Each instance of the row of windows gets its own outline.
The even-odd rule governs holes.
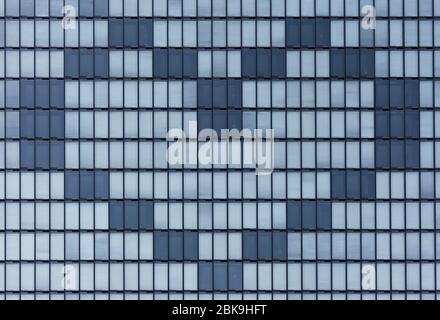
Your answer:
[[[188,135],[188,126],[191,120],[197,121],[198,129],[213,128],[220,133],[220,129],[265,129],[274,128],[274,138],[305,139],[337,139],[348,138],[352,139],[391,138],[397,139],[408,138],[422,138],[427,139],[440,137],[440,132],[436,129],[440,123],[440,113],[427,111],[404,111],[400,110],[367,112],[349,111],[283,112],[279,111],[271,112],[261,112],[230,110],[222,110],[190,112],[166,112],[162,111],[150,112],[124,111],[81,111],[41,110],[28,110],[0,112],[0,139],[34,138],[45,139],[53,138],[60,139],[92,139],[133,139],[166,138],[168,129],[184,128]]]
[[[95,142],[83,142],[79,144],[75,142],[47,141],[36,141],[8,142],[4,149],[4,142],[0,143],[1,150],[5,152],[5,157],[0,159],[0,168],[13,169],[45,170],[52,169],[60,170],[65,169],[152,169],[167,169],[166,153],[167,143],[139,142]],[[274,161],[273,165],[275,169],[317,169],[342,168],[357,169],[361,168],[392,169],[431,169],[439,167],[439,143],[434,150],[434,144],[430,142],[392,140],[392,141],[379,140],[375,142],[349,142],[345,144],[341,142],[301,142],[275,143],[274,147],[277,157]],[[200,169],[225,168],[225,165],[208,163],[199,166]],[[233,170],[241,168],[240,162],[231,161],[228,167]],[[230,151],[246,148],[242,145],[233,144],[226,148]],[[168,166],[174,169],[182,168],[181,164]],[[195,168],[195,165],[185,165],[184,168]],[[216,151],[221,152],[223,146],[219,145]],[[243,168],[251,168],[251,165],[243,164]],[[201,146],[197,150],[203,150]]]
[[[307,232],[299,233],[252,231],[221,233],[168,231],[170,232],[138,233],[75,233],[71,232],[61,233],[14,233],[0,234],[0,256],[2,260],[14,261],[23,260],[129,260],[191,261],[200,260],[251,260],[268,261],[303,260],[405,260],[432,260],[440,254],[440,250],[435,251],[435,241],[440,242],[434,233],[380,233],[376,235],[372,233],[315,233]]]
[[[362,77],[431,77],[440,74],[440,51],[419,51],[411,50],[401,51],[395,50],[389,51],[365,49],[339,49],[312,51],[314,50],[293,51],[258,49],[201,51],[176,49],[147,51],[125,50],[66,50],[63,56],[63,51],[12,51],[0,52],[0,76],[15,77],[34,77],[47,78],[76,77],[89,78],[94,76],[99,78],[116,77],[170,77],[175,78],[216,77],[220,78],[255,77],[308,77],[312,78],[341,77],[357,78]],[[264,60],[268,63],[260,65]],[[282,61],[275,62],[278,58]]]
[[[156,16],[160,17],[171,16],[185,16],[192,17],[197,15],[202,17],[221,16],[259,16],[263,17],[302,16],[344,16],[355,17],[362,16],[362,8],[366,5],[374,5],[372,0],[364,0],[360,2],[347,0],[337,0],[331,1],[331,7],[329,0],[253,0],[186,0],[182,1],[176,0],[103,0],[96,3],[92,0],[67,0],[66,3],[79,9],[78,14],[83,17],[102,16],[125,16],[129,17],[142,16]],[[13,16],[39,16],[43,17],[47,16],[62,17],[63,0],[1,0],[0,5],[0,15]],[[391,7],[389,0],[376,0],[375,4],[378,16],[406,16],[410,17],[440,15],[440,3],[436,0],[396,0]]]
[[[5,150],[2,142],[0,146],[6,155],[0,160],[0,168],[13,169],[45,170],[52,169],[60,170],[65,169],[152,169],[167,169],[166,153],[167,143],[139,142],[95,142],[83,142],[79,144],[75,142],[45,141],[37,140],[35,143],[31,141],[13,142],[7,143]],[[430,142],[406,141],[395,140],[389,141],[380,140],[376,142],[350,142],[346,144],[342,142],[302,142],[275,143],[274,147],[277,157],[274,161],[273,165],[275,169],[315,169],[344,168],[357,169],[361,168],[392,169],[431,169],[439,167],[439,143],[434,151],[434,144]],[[208,163],[199,165],[200,169],[213,169],[225,168],[225,165]],[[241,156],[238,162],[230,161],[229,168],[234,169],[241,169]],[[225,148],[230,151],[248,148],[242,145],[233,144]],[[220,145],[212,149],[221,153],[225,145]],[[182,168],[181,164],[168,166],[174,169]],[[195,168],[195,166],[188,164],[183,168]],[[252,165],[244,164],[243,168],[252,168]],[[202,145],[197,149],[202,151]],[[195,143],[193,147],[197,150]]]
[[[269,291],[304,290],[311,291],[320,290],[324,291],[339,290],[361,290],[361,273],[363,265],[359,263],[287,263],[243,263],[203,262],[198,264],[194,263],[139,263],[89,263],[73,264],[72,268],[78,269],[75,289],[104,291],[110,290],[121,291],[155,290],[166,291],[196,290],[205,291],[251,291],[262,290]],[[21,289],[27,291],[64,291],[63,285],[63,271],[64,264],[60,263],[23,264],[12,263],[0,265],[0,272],[8,276],[1,277],[0,290],[17,291]],[[376,289],[385,291],[392,290],[398,291],[407,290],[434,290],[438,284],[435,280],[435,275],[440,266],[433,263],[377,263]],[[273,294],[266,294],[266,299],[271,298]]]
[[[88,231],[107,231],[110,227],[114,231],[124,229],[127,233],[131,230],[238,230],[247,229],[270,230],[319,230],[320,234],[331,229],[337,234],[349,230],[377,231],[398,230],[414,231],[440,229],[440,204],[431,202],[351,202],[300,200],[265,202],[256,203],[247,201],[241,202],[168,202],[170,203],[131,200],[103,202],[98,200],[94,202],[4,202],[0,204],[0,230],[17,231],[29,231],[36,230],[40,232],[51,231],[77,230]],[[121,217],[121,209],[125,214]]]
[[[119,80],[105,81],[24,80],[18,81],[14,80],[0,81],[0,108],[36,107],[73,108],[120,108],[124,107],[129,108],[183,108],[223,108],[227,107],[262,108],[342,108],[371,108],[375,107],[379,109],[420,107],[425,108],[440,107],[440,81],[421,81],[414,79],[402,80],[398,79],[367,81],[318,80],[286,81],[259,81],[223,80],[219,79],[211,80],[206,79],[195,81],[125,81]]]
[[[275,291],[271,294],[264,291],[255,292],[247,291],[244,293],[239,293],[235,291],[228,293],[224,293],[219,291],[210,293],[205,291],[199,293],[185,292],[181,293],[174,291],[167,293],[156,291],[155,293],[148,291],[141,291],[137,293],[130,291],[123,292],[119,291],[114,291],[90,293],[90,291],[83,291],[76,293],[70,291],[62,292],[43,290],[37,292],[30,292],[24,291],[20,293],[12,291],[8,291],[0,295],[0,300],[142,300],[194,300],[198,299],[203,300],[302,300],[403,300],[436,300],[436,294],[427,290],[417,293],[411,291],[407,293],[402,293],[396,290],[392,293],[385,293],[381,291],[377,293],[368,293],[371,291],[365,291],[362,294],[355,291],[351,291],[347,293],[339,293],[339,291],[335,291],[331,293],[327,290],[317,291],[320,293],[300,293],[296,291],[292,291],[289,293],[284,293],[280,291]]]
[[[350,170],[346,173],[337,171],[324,172],[274,172],[272,177],[256,177],[254,172],[237,172],[227,174],[223,172],[205,173],[187,172],[183,174],[178,172],[167,173],[163,172],[101,172],[97,174],[88,171],[46,172],[29,173],[7,172],[0,172],[0,199],[71,199],[75,200],[82,199],[88,200],[99,199],[198,199],[241,199],[286,199],[364,199],[432,199],[439,196],[440,173],[425,171],[421,172],[362,172]]]
[[[236,21],[212,20],[194,21],[134,20],[130,19],[124,20],[110,19],[112,20],[81,20],[77,29],[62,29],[60,20],[45,21],[41,20],[12,20],[0,21],[0,46],[15,47],[113,47],[246,47],[356,47],[401,47],[425,47],[440,46],[440,21],[392,20],[388,21],[378,20],[375,31],[361,29],[359,21],[331,21],[327,19],[288,20],[284,21],[252,20]]]

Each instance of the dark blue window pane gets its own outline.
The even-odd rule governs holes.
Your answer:
[[[268,260],[272,258],[272,233],[270,232],[258,232],[258,259],[263,260]]]
[[[347,185],[346,186],[346,190],[347,198],[350,199],[360,199],[360,172],[358,171],[348,170],[346,174],[346,181]]]
[[[330,230],[331,228],[331,203],[327,201],[318,201],[317,204],[317,228],[321,230]]]
[[[136,201],[125,201],[125,209],[124,213],[125,223],[125,229],[130,230],[138,230],[138,202]]]
[[[210,129],[213,127],[212,124],[212,113],[213,112],[204,110],[205,111],[198,111],[197,121],[199,121],[197,123],[199,131],[203,130],[204,129]]]
[[[23,109],[20,113],[20,134],[21,138],[33,138],[34,136],[34,111],[24,110]]]
[[[89,171],[81,171],[80,174],[80,198],[83,199],[89,200],[93,200],[94,196],[94,181],[93,172]]]
[[[183,73],[184,77],[197,77],[198,73],[198,61],[197,52],[196,50],[184,49],[183,52]]]
[[[124,36],[123,27],[123,20],[119,19],[109,19],[108,27],[109,45],[111,47],[122,47],[123,45],[123,34]]]
[[[257,65],[256,56],[256,50],[254,49],[243,49],[242,52],[242,76],[245,77],[256,77],[256,69]]]
[[[287,239],[286,232],[282,232],[276,231],[277,232],[273,232],[273,249],[272,247],[273,253],[273,259],[278,260],[285,260],[287,256]]]
[[[418,169],[420,166],[420,141],[412,140],[407,140],[406,143],[406,167],[409,168],[414,168]]]
[[[64,129],[65,131],[64,124],[65,115],[64,117],[64,111],[56,111],[54,110],[50,112],[50,134],[51,138],[58,138],[60,139],[64,138]]]
[[[341,171],[332,171],[331,178],[331,184],[332,188],[331,192],[332,194],[332,198],[337,199],[345,199],[346,189],[345,177],[345,173]]]
[[[309,19],[305,19],[301,20],[301,46],[304,47],[314,47],[315,45],[315,20]]]
[[[405,80],[405,107],[419,107],[420,105],[420,96],[419,98],[420,93],[419,80]]]
[[[376,176],[374,171],[364,171],[366,170],[362,171],[362,198],[372,200],[376,198]]]
[[[328,19],[317,19],[316,22],[316,46],[319,47],[329,47],[330,45],[330,20]]]
[[[24,169],[33,169],[35,168],[34,159],[35,150],[34,149],[34,141],[23,141],[23,139],[20,143],[20,167]]]
[[[153,202],[149,201],[141,201],[139,205],[139,228],[143,230],[149,230],[153,229],[153,220],[154,214],[153,210],[154,210]]]
[[[389,127],[390,121],[389,116],[389,112],[387,111],[379,111],[375,112],[375,134],[376,138],[382,138],[389,137],[390,132]]]
[[[71,49],[66,49],[65,51],[65,55],[64,59],[65,63],[65,76],[67,77],[71,77],[75,78],[79,76],[79,50]]]
[[[362,78],[363,77],[367,77],[371,78],[375,76],[375,50],[371,49],[362,49],[360,50],[361,58],[361,66],[360,64],[361,70],[360,70]]]
[[[227,115],[225,111],[214,111],[213,116],[213,129],[216,130],[217,134],[220,136],[222,132],[220,132],[224,129],[228,129],[227,119]]]
[[[183,236],[182,232],[171,231],[170,233],[169,231],[169,259],[172,260],[182,260],[183,258]]]
[[[213,80],[213,97],[214,95],[213,107],[227,107],[227,81],[225,80]]]
[[[133,19],[125,19],[124,22],[124,46],[127,47],[137,47],[138,45],[138,24],[137,20]]]
[[[64,142],[62,141],[51,141],[50,146],[51,150],[50,151],[50,165],[52,169],[64,169]]]
[[[286,46],[292,48],[296,48],[300,46],[300,34],[301,27],[300,20],[296,19],[288,19],[286,22]]]
[[[244,233],[243,231],[243,259],[248,260],[253,260],[257,259],[257,236],[256,232],[245,231]]]
[[[109,61],[108,50],[100,49],[95,49],[95,77],[99,77],[106,78],[109,76]]]
[[[304,229],[308,229],[311,230],[316,229],[316,202],[314,201],[303,201],[302,206],[302,225]]]
[[[405,153],[405,146],[404,141],[400,140],[392,140],[391,143],[391,168],[402,168],[404,167]]]
[[[345,69],[344,62],[345,58],[344,54],[344,50],[340,49],[332,49],[330,54],[331,72],[331,76],[334,77],[344,77],[345,75]]]
[[[393,108],[402,108],[404,105],[404,81],[402,80],[390,80],[390,106]]]
[[[230,107],[234,107],[241,108],[242,102],[242,84],[241,80],[228,80],[228,106]]]
[[[168,57],[167,50],[161,49],[156,49],[154,50],[153,65],[153,69],[154,77],[167,77],[168,75],[168,68],[167,63]]]
[[[228,277],[227,268],[227,263],[225,262],[215,262],[214,265],[214,290],[225,291],[227,290],[227,281]]]
[[[346,76],[351,78],[355,77],[359,77],[359,50],[357,49],[353,49],[347,48],[346,51]]]
[[[152,47],[153,33],[152,21],[148,19],[140,19],[139,22],[139,46],[144,47]]]
[[[163,260],[167,260],[168,258],[168,232],[154,232],[154,259]]]
[[[100,199],[108,199],[109,197],[109,182],[108,171],[95,171],[95,198]]]
[[[35,113],[36,121],[35,125],[36,131],[35,133],[37,138],[49,138],[49,127],[50,129],[49,122],[49,111],[45,110],[37,110]]]
[[[79,199],[79,172],[77,171],[66,171],[65,174],[65,198],[75,200]]]
[[[406,137],[411,138],[419,138],[420,136],[420,115],[419,111],[409,111],[409,110],[405,112],[405,133]]]
[[[103,0],[99,1],[94,1],[94,5],[95,13],[96,16],[103,17],[108,16],[108,0]]]
[[[212,84],[211,80],[198,80],[198,106],[200,107],[204,107],[208,108],[212,107]]]
[[[288,229],[293,230],[300,230],[301,228],[301,202],[297,201],[289,201],[287,207],[287,225]]]
[[[124,226],[123,208],[124,210],[123,202],[117,201],[110,201],[109,206],[109,210],[110,214],[109,217],[110,225],[110,229],[117,230],[122,230]]]
[[[36,86],[35,90],[38,94],[35,95],[35,106],[38,107],[44,107],[48,108],[49,106],[49,81],[47,80],[36,80]]]
[[[35,94],[34,89],[34,81],[32,80],[21,80],[20,83],[20,104],[22,107],[33,108],[35,104],[34,99]]]
[[[286,53],[284,49],[276,49],[272,50],[272,75],[273,77],[284,78],[286,75]]]
[[[233,110],[235,111],[228,111],[228,128],[231,129],[236,129],[240,131],[242,130],[242,115],[241,111]]]
[[[169,66],[169,76],[177,78],[178,77],[182,77],[182,50],[180,49],[169,49],[169,62],[168,60]]]
[[[257,49],[257,76],[260,77],[270,77],[271,75],[271,50],[269,49]]]
[[[80,76],[83,77],[93,77],[93,60],[94,62],[93,50],[85,49],[81,49],[80,52]]]
[[[198,258],[198,233],[196,232],[184,232],[184,259],[187,260],[197,260]]]
[[[211,291],[213,287],[213,278],[212,280],[213,272],[212,263],[206,262],[200,262],[198,266],[198,289],[202,291]]]
[[[50,102],[50,106],[56,108],[64,108],[65,96],[65,85],[63,80],[51,80],[50,83],[50,97],[51,101]]]
[[[238,262],[230,262],[228,266],[229,268],[228,272],[229,278],[229,290],[234,291],[232,290],[236,290],[238,291],[242,290],[243,276],[243,268],[242,263]]]
[[[390,156],[389,141],[378,140],[375,144],[375,149],[376,167],[379,168],[389,168],[390,162]]]
[[[405,138],[404,113],[403,111],[392,111],[390,117],[391,115],[391,137],[398,138]]]
[[[388,108],[389,106],[390,101],[389,96],[389,84],[387,80],[376,80],[375,85],[375,95],[376,107],[379,108]]]

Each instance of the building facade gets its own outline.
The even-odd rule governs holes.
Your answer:
[[[440,284],[440,203],[440,140],[440,0],[29,0],[0,0],[0,299],[436,299]],[[259,174],[252,163],[169,163],[167,131],[178,128],[189,134],[191,124],[197,124],[197,132],[211,128],[220,135],[222,129],[274,129],[272,171]]]

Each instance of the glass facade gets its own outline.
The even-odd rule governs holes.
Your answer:
[[[437,299],[440,288],[440,106],[440,0],[28,0],[0,0],[0,299]],[[257,175],[254,168],[241,164],[170,164],[167,160],[167,131],[178,127],[188,132],[190,121],[197,121],[198,129],[274,129],[274,169],[271,175]]]

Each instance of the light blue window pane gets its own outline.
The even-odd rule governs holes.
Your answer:
[[[50,16],[55,17],[60,17],[62,16],[62,12],[63,4],[64,6],[63,0],[51,0],[49,1],[50,7]],[[72,5],[76,7],[77,7],[76,0],[75,2],[71,1],[70,2],[66,2],[67,5]]]
[[[212,7],[213,15],[216,16],[225,16],[226,14],[226,0],[216,0],[218,1],[213,1],[213,5],[212,3],[213,9]],[[201,0],[199,0],[200,3]]]
[[[19,37],[20,33],[19,26],[19,22],[17,21],[9,20],[7,21],[6,22],[6,46],[11,47],[18,47],[19,45]]]
[[[388,16],[388,0],[376,0],[375,5],[376,10],[376,14],[379,16]]]
[[[319,16],[328,16],[329,14],[329,0],[316,0],[316,15]]]
[[[137,16],[137,12],[138,10],[137,6],[138,2],[137,0],[124,0],[124,16],[128,16],[133,17]]]
[[[255,23],[250,21],[243,21],[242,24],[242,29],[243,27],[242,33],[243,37],[242,42],[243,40],[242,45],[246,47],[252,47],[256,46],[256,31],[255,33],[256,28]]]
[[[404,4],[405,16],[417,16],[418,12],[418,0],[404,0]]]
[[[198,46],[201,47],[210,47],[211,45],[211,22],[209,21],[199,21],[198,24]]]
[[[402,16],[403,14],[403,1],[405,0],[395,0],[397,1],[393,1],[393,5],[390,5],[390,16]]]
[[[211,1],[209,0],[198,0],[198,15],[201,16],[208,17],[206,16],[211,16]]]
[[[214,21],[213,24],[213,46],[220,47],[225,47],[226,45],[226,22],[224,21]]]
[[[19,13],[20,2],[15,0],[7,0],[5,1],[6,11],[6,15],[9,16],[15,16],[13,17],[19,16],[20,11]]]
[[[255,16],[255,1],[257,0],[242,0],[242,15],[245,16]]]
[[[184,0],[183,3],[183,15],[186,16],[195,16],[197,11],[197,0]]]
[[[19,106],[19,82],[17,81],[9,80],[11,81],[6,81],[6,105],[7,107],[16,108]]]
[[[429,23],[429,21],[420,21],[419,30],[420,37],[419,41],[420,41],[419,45],[421,46],[425,46],[427,47],[432,46],[433,32],[432,27],[432,23]]]
[[[49,45],[49,25],[48,21],[36,21],[35,24],[36,25],[35,30],[35,42],[36,46],[41,47],[48,47]]]

